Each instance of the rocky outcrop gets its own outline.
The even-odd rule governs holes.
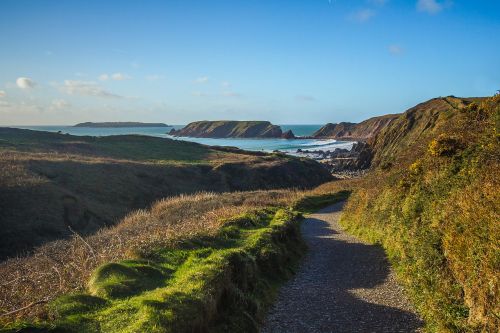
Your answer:
[[[172,130],[169,134],[174,136],[181,137],[217,138],[294,138],[293,131],[288,131],[284,133],[279,126],[274,125],[267,121],[197,121],[189,124],[183,128],[178,130]]]
[[[351,150],[338,148],[332,151],[324,151],[320,150],[312,151],[298,149],[296,153],[305,154],[309,156],[314,156],[329,169],[331,173],[336,174],[357,172],[368,169],[370,167],[373,156],[373,152],[371,146],[365,142],[358,142],[353,145]]]
[[[386,115],[369,119],[357,124],[355,123],[344,122],[338,123],[329,123],[325,125],[313,134],[312,137],[317,138],[330,138],[344,140],[366,141],[373,138],[400,115]]]
[[[290,130],[289,130],[285,132],[284,132],[281,137],[284,139],[295,139],[295,137],[294,133]]]

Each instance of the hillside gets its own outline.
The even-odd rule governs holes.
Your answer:
[[[500,216],[500,140],[499,136],[500,96],[490,98],[437,98],[418,105],[398,116],[368,141],[374,152],[374,165],[364,178],[325,183],[311,191],[279,190],[188,195],[160,200],[149,209],[132,212],[114,225],[91,234],[45,244],[29,256],[9,259],[0,264],[0,274],[10,283],[0,284],[0,304],[8,313],[3,320],[7,332],[16,332],[22,327],[32,328],[117,332],[238,331],[257,332],[263,315],[276,294],[276,289],[294,270],[304,248],[298,229],[301,213],[312,212],[331,203],[348,198],[339,222],[345,230],[374,245],[358,245],[354,251],[352,241],[347,242],[350,253],[360,258],[359,269],[366,271],[366,258],[359,248],[369,248],[380,257],[379,271],[388,258],[405,290],[423,319],[428,332],[495,332],[499,326],[500,294],[499,272]],[[70,178],[59,181],[49,173],[26,177],[40,158],[63,159],[89,164],[106,163],[109,169],[98,169],[105,176],[88,185],[99,190],[112,174],[119,178],[126,169],[110,170],[109,162],[147,165],[187,167],[221,168],[223,184],[232,179],[231,190],[260,179],[263,166],[272,161],[278,165],[276,173],[266,174],[267,181],[290,184],[315,175],[317,164],[292,158],[196,145],[184,142],[134,136],[101,138],[63,136],[49,133],[15,132],[0,141],[4,156],[11,156],[2,169],[18,178],[4,175],[4,180],[29,180],[35,185],[40,179],[66,191],[75,191]],[[353,290],[367,291],[379,300],[382,280],[365,284],[381,272],[369,271],[344,278],[349,302],[359,302],[359,296],[353,297]],[[340,242],[328,243],[327,232],[337,237],[340,232],[328,231],[314,219],[322,245],[317,252],[332,247],[337,259]],[[47,193],[34,193],[32,201],[40,212],[50,200],[37,204]],[[115,192],[108,199],[106,210],[124,198]],[[150,190],[160,185],[166,169],[162,169]],[[343,276],[328,260],[326,264],[333,276]],[[308,288],[317,276],[302,276]],[[133,172],[117,179],[122,182],[133,180]],[[85,175],[71,166],[72,176]],[[1,197],[14,183],[3,185]],[[330,291],[324,283],[320,289],[326,296]],[[200,175],[196,186],[206,185]],[[18,209],[30,209],[24,202]],[[370,316],[363,321],[380,320]],[[161,149],[173,148],[168,154]],[[13,195],[9,192],[0,202]],[[187,177],[181,173],[172,177]],[[64,214],[72,210],[61,208]],[[253,168],[254,176],[247,178]]]
[[[112,225],[132,210],[146,208],[156,200],[173,195],[206,191],[218,192],[295,187],[310,187],[331,179],[330,173],[319,164],[311,160],[259,153],[253,153],[231,148],[217,148],[181,141],[136,135],[97,137],[82,137],[35,131],[5,128],[0,129],[0,258],[16,255],[48,241],[70,237],[74,231],[83,235],[90,234],[103,227]]]
[[[83,122],[85,123],[80,123],[73,126],[76,127],[80,127],[103,128],[117,128],[138,127],[170,127],[166,124],[162,123],[154,123],[132,122]]]
[[[191,123],[179,130],[173,130],[169,133],[174,136],[185,137],[219,138],[279,138],[283,137],[288,138],[294,138],[293,133],[290,131],[283,133],[282,129],[278,126],[274,125],[267,121],[200,121]]]
[[[387,126],[393,122],[400,115],[383,115],[385,116],[374,117],[366,120],[360,123],[351,123],[347,122],[335,123],[328,123],[315,132],[312,137],[320,139],[329,138],[344,140],[366,141],[374,137]]]
[[[488,99],[447,97],[434,99],[418,105],[401,115],[375,137],[373,145],[375,155],[373,169],[357,186],[350,198],[340,222],[348,231],[369,241],[383,246],[423,318],[429,332],[495,332],[500,326],[500,285],[499,280],[500,208],[500,146],[499,139],[500,95]]]
[[[378,165],[384,164],[386,166],[396,161],[400,158],[404,158],[409,156],[413,157],[422,153],[426,148],[429,141],[434,138],[442,132],[451,128],[455,122],[455,119],[466,106],[474,101],[480,101],[480,98],[459,98],[450,96],[432,99],[416,106],[408,110],[394,119],[381,129],[380,135],[372,137],[370,143],[375,152],[373,164]]]
[[[167,198],[157,202],[149,209],[136,211],[128,215],[117,224],[92,235],[48,243],[36,249],[32,255],[11,259],[0,263],[0,275],[10,283],[0,284],[0,307],[6,315],[0,317],[0,332],[62,331],[72,332],[258,332],[258,326],[277,292],[277,288],[294,272],[298,260],[305,250],[299,230],[300,214],[318,209],[346,198],[347,192],[337,192],[329,186],[328,191],[315,191],[279,190],[223,193],[204,193]]]

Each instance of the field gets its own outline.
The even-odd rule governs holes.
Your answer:
[[[87,236],[102,227],[112,226],[131,211],[148,207],[157,200],[170,196],[207,191],[221,192],[292,187],[301,188],[317,185],[332,178],[327,171],[315,162],[285,156],[246,152],[233,148],[209,147],[193,143],[143,136],[79,137],[54,133],[4,128],[0,128],[0,259],[22,253],[46,242],[70,237],[74,232]]]
[[[141,314],[140,304],[145,299],[158,297],[159,288],[168,294],[170,289],[175,290],[175,284],[170,284],[171,279],[199,279],[198,275],[191,276],[192,269],[198,272],[206,264],[212,273],[208,273],[207,279],[214,274],[222,274],[232,267],[225,264],[234,254],[258,251],[264,256],[251,276],[239,276],[234,283],[240,283],[242,278],[249,285],[264,284],[257,289],[242,289],[239,297],[246,295],[262,306],[253,309],[250,318],[235,320],[232,314],[224,325],[232,325],[235,321],[254,327],[271,299],[277,285],[293,271],[294,264],[303,251],[299,234],[295,231],[299,221],[297,213],[301,211],[310,211],[346,198],[347,192],[331,195],[331,191],[337,188],[346,188],[340,182],[324,188],[307,191],[283,190],[216,194],[212,193],[183,196],[159,201],[148,210],[141,210],[129,215],[114,227],[103,229],[96,234],[85,238],[76,235],[70,240],[49,243],[37,249],[33,255],[24,258],[10,259],[0,264],[0,274],[9,282],[1,286],[1,307],[9,310],[10,314],[3,317],[5,324],[20,319],[13,327],[22,327],[27,319],[30,323],[50,319],[49,325],[68,327],[72,325],[88,325],[88,331],[93,331],[91,322],[106,313],[117,311],[113,318],[127,326],[129,317],[118,317],[122,306],[132,306],[129,310]],[[206,299],[200,300],[198,295],[206,295],[206,290],[195,289],[194,294],[181,297],[195,298],[193,306],[205,306]],[[61,297],[61,295],[88,295],[85,291],[102,299],[79,296]],[[222,265],[212,271],[212,261],[214,257]],[[135,300],[125,304],[123,297],[132,295]],[[213,325],[213,319],[208,318],[199,325]],[[281,240],[275,243],[268,240],[260,242],[261,237]],[[194,308],[180,310],[172,309],[167,311],[181,311],[181,316]],[[218,285],[207,284],[205,288],[214,288],[220,293]],[[284,231],[289,229],[286,236],[271,236]],[[247,306],[248,301],[240,301],[237,306]],[[110,327],[119,327],[117,322],[110,321]],[[272,271],[266,273],[265,267],[272,267]],[[150,325],[142,320],[138,325]],[[175,321],[174,326],[186,321]],[[279,260],[272,264],[266,260]],[[249,262],[249,269],[256,265]],[[172,327],[164,323],[160,327]],[[280,225],[287,226],[284,230]]]

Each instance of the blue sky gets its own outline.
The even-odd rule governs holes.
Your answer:
[[[420,0],[309,0],[295,1],[245,0],[220,1],[216,0],[114,1],[2,0],[0,4],[0,125],[72,124],[83,121],[158,121],[177,124],[206,119],[267,120],[281,124],[317,124],[342,121],[359,121],[375,115],[400,112],[422,101],[439,96],[491,96],[500,86],[500,1]]]

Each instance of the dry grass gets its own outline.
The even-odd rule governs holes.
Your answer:
[[[146,208],[159,199],[180,194],[193,194],[201,191],[212,192],[221,192],[315,186],[330,179],[328,172],[317,163],[288,157],[243,151],[232,148],[220,148],[158,138],[127,136],[99,138],[89,137],[77,137],[52,133],[0,128],[0,260],[24,253],[47,242],[71,237],[68,226],[82,235],[89,235],[104,227],[113,225],[134,210]]]
[[[43,304],[61,295],[83,290],[93,270],[103,263],[116,261],[126,258],[146,257],[155,249],[162,247],[172,247],[185,240],[205,235],[213,235],[221,226],[224,219],[251,209],[270,206],[288,206],[304,193],[296,191],[257,191],[219,194],[209,193],[202,193],[190,196],[186,195],[160,200],[149,210],[140,210],[128,215],[116,226],[100,230],[97,234],[83,238],[76,234],[69,240],[52,242],[37,249],[32,256],[10,259],[0,264],[0,273],[2,280],[0,287],[0,308],[4,314],[28,306],[25,310],[17,312],[9,316],[3,316],[2,321],[11,321],[16,318],[44,318],[48,315]]]

